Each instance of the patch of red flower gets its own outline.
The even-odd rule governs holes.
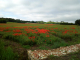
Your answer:
[[[31,36],[33,37],[28,37],[31,41],[33,39],[34,41],[35,37],[36,36]]]
[[[21,32],[21,30],[13,30],[13,32]]]
[[[6,29],[9,29],[11,27],[6,27]]]
[[[0,31],[4,31],[2,30],[0,30]]]
[[[46,33],[50,31],[46,29],[45,29],[38,29],[38,32],[41,33]]]
[[[17,36],[19,36],[23,34],[21,33],[15,33],[12,35]]]
[[[57,29],[59,28],[54,28]]]
[[[68,31],[69,30],[65,30],[63,33],[62,31],[63,35],[67,33]]]
[[[39,32],[34,31],[36,32],[31,32],[37,34]]]
[[[32,39],[32,37],[27,37],[30,39]]]
[[[68,28],[63,28],[66,29]]]
[[[77,33],[79,32],[75,32],[75,34]]]
[[[70,27],[70,28],[75,29],[74,27]]]
[[[46,37],[49,37],[49,35],[46,35]]]
[[[76,29],[74,27],[71,29]]]

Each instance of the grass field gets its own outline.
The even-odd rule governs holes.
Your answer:
[[[21,46],[27,49],[29,49],[36,50],[34,49],[38,50],[36,49],[42,49],[43,51],[43,49],[47,50],[48,49],[52,49],[60,47],[67,46],[80,43],[80,26],[74,25],[65,25],[51,24],[31,24],[17,23],[9,23],[5,24],[0,24],[0,38],[7,40],[8,40],[19,43],[20,45],[21,43]]]

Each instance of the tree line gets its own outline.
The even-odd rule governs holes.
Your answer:
[[[23,23],[34,23],[47,24],[55,24],[68,25],[80,25],[80,19],[77,19],[75,22],[75,24],[62,21],[60,22],[54,22],[50,21],[46,22],[42,21],[25,21],[18,19],[9,18],[5,18],[1,17],[0,19],[0,23],[5,23],[10,22]]]
[[[24,21],[19,19],[7,18],[0,18],[0,23],[4,23],[11,22],[22,23],[31,22],[29,21]]]
[[[42,24],[46,22],[40,21],[24,21],[19,19],[7,18],[2,18],[4,17],[0,18],[0,23],[4,23],[11,22],[22,23],[42,23]]]

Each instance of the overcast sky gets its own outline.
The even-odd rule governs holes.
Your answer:
[[[74,23],[76,21],[74,20],[80,19],[80,0],[0,0],[0,17],[4,17],[9,18],[19,19],[31,21],[33,20],[34,21],[41,21],[39,20],[47,22],[47,21],[51,21],[58,22],[56,21],[60,22],[61,21],[70,22]]]

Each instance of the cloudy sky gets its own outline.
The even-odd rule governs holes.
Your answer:
[[[47,21],[51,21],[58,22],[56,21],[60,22],[61,21],[70,22],[74,23],[76,21],[74,20],[80,19],[80,0],[0,0],[0,17],[4,17],[9,18],[19,19],[31,21],[33,20],[34,21],[41,21],[39,20],[47,22]]]

